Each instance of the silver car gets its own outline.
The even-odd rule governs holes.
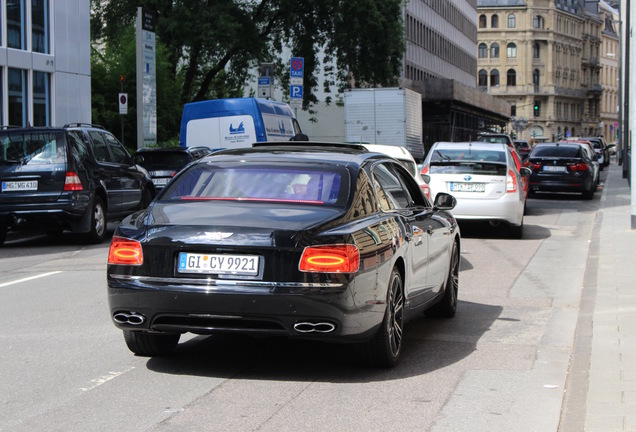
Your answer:
[[[442,191],[451,194],[457,199],[457,204],[452,213],[459,220],[487,221],[495,226],[504,222],[508,229],[509,236],[513,238],[521,238],[523,234],[523,218],[525,207],[525,193],[523,189],[523,177],[531,175],[528,168],[517,168],[510,150],[506,144],[471,142],[438,142],[433,145],[424,162],[422,172],[424,178],[430,188],[432,198]]]

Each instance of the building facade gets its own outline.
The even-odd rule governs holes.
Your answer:
[[[0,117],[2,125],[31,126],[60,125],[72,122],[91,123],[90,46],[90,15],[89,2],[85,0],[0,0]]]
[[[598,0],[478,0],[478,65],[477,80],[480,89],[511,104],[513,117],[509,128],[518,138],[551,141],[570,136],[585,135],[599,135],[603,133],[601,122],[601,100],[603,89],[600,83],[601,69],[600,57],[602,20],[599,14]]]
[[[620,45],[620,40],[618,30],[618,22],[619,20],[618,11],[602,0],[600,3],[600,15],[603,22],[601,34],[601,50],[600,54],[601,70],[600,84],[603,88],[603,93],[601,101],[601,115],[602,133],[608,143],[613,142],[618,140],[618,121],[619,103]]]

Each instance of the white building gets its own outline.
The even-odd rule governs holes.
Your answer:
[[[91,123],[90,28],[90,2],[86,0],[0,0],[0,93],[1,97],[0,116],[2,125],[33,126],[49,125],[54,126],[72,122]]]

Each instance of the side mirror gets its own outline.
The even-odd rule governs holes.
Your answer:
[[[526,167],[522,167],[520,171],[520,173],[522,177],[528,177],[532,174],[532,170],[530,168]]]
[[[430,184],[431,177],[430,176],[430,175],[425,174],[421,176],[424,181],[428,184]]]
[[[141,155],[134,155],[133,158],[133,163],[136,164],[143,164],[144,160],[144,157]]]
[[[457,203],[456,198],[449,194],[443,192],[439,192],[435,198],[434,203],[434,207],[440,210],[451,210],[455,207]]]

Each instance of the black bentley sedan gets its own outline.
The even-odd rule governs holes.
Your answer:
[[[338,342],[359,342],[363,354],[376,366],[394,366],[402,350],[404,323],[425,311],[430,316],[452,317],[456,313],[460,251],[460,230],[450,211],[456,202],[453,196],[440,192],[432,206],[412,176],[396,160],[358,145],[300,142],[254,144],[252,148],[222,151],[192,163],[175,177],[145,211],[137,212],[123,221],[114,234],[109,252],[107,273],[110,314],[115,325],[122,330],[127,347],[137,355],[158,356],[169,354],[177,345],[181,334],[189,332],[196,334],[233,333],[280,336]]]

